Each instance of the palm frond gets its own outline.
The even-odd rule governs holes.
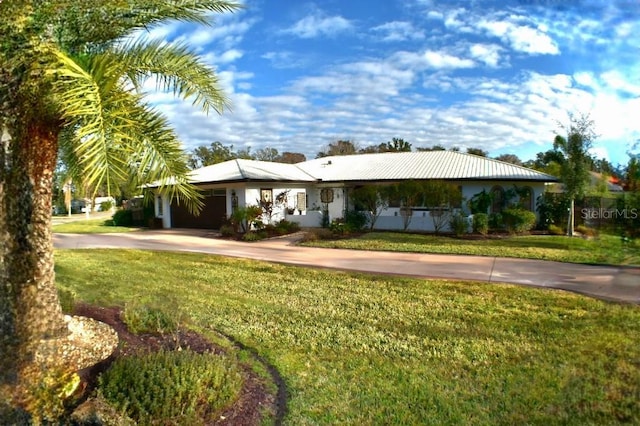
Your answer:
[[[166,118],[159,112],[148,105],[140,104],[136,114],[142,125],[130,128],[134,131],[128,140],[137,141],[130,148],[131,169],[137,172],[131,176],[139,187],[154,182],[159,182],[159,189],[168,193],[171,198],[177,198],[179,203],[184,203],[192,213],[197,213],[202,207],[201,197],[193,185],[188,182],[188,175],[190,171],[187,162],[187,157],[179,141]]]
[[[212,0],[63,0],[58,0],[55,10],[56,14],[51,16],[54,32],[58,42],[69,51],[77,53],[82,51],[101,52],[113,42],[127,36],[138,30],[144,30],[156,25],[173,20],[209,25],[211,24],[210,14],[230,12],[240,9],[242,5],[232,1]]]
[[[135,123],[129,115],[139,100],[137,96],[125,90],[120,82],[124,67],[109,55],[97,55],[86,57],[71,57],[58,50],[57,55],[61,65],[56,71],[58,78],[54,87],[67,127],[73,128],[73,136],[67,136],[64,143],[72,145],[76,166],[75,173],[82,174],[82,181],[86,184],[98,186],[103,184],[112,189],[127,178],[126,161],[121,152],[122,140],[128,136],[127,128]]]
[[[213,69],[204,63],[185,44],[169,45],[159,40],[147,42],[143,40],[115,48],[113,53],[121,63],[125,64],[128,70],[127,74],[132,80],[132,84],[137,87],[141,86],[144,80],[150,77],[156,77],[158,85],[157,89],[171,92],[176,96],[183,98],[193,98],[194,105],[198,105],[207,113],[211,108],[220,113],[230,105],[219,85],[219,81]]]

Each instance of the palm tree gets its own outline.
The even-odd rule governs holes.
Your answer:
[[[55,288],[51,222],[53,177],[59,147],[75,174],[84,176],[84,183],[112,188],[131,176],[138,183],[155,180],[167,182],[170,176],[174,177],[170,191],[197,211],[198,200],[195,190],[185,180],[188,169],[185,155],[166,118],[145,101],[140,89],[147,78],[156,78],[160,89],[167,90],[182,98],[190,98],[205,111],[222,111],[227,103],[220,90],[215,73],[184,45],[171,45],[159,41],[135,40],[135,36],[151,26],[170,20],[208,23],[208,14],[236,10],[239,6],[232,2],[217,0],[0,0],[0,414],[11,406],[22,406],[37,418],[40,414],[31,390],[41,385],[45,372],[65,368],[57,352],[42,354],[43,343],[67,333]],[[45,356],[41,362],[35,364],[36,354]]]

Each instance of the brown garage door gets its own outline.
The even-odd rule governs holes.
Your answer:
[[[216,190],[205,193],[204,206],[199,215],[195,216],[189,213],[188,209],[183,204],[178,205],[176,201],[172,201],[171,208],[171,227],[176,228],[218,229],[219,229],[226,217],[226,190]]]

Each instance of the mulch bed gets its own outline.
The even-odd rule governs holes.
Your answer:
[[[116,358],[162,350],[190,349],[198,353],[208,352],[224,355],[225,350],[213,344],[202,336],[192,331],[182,330],[175,333],[162,335],[154,334],[143,334],[137,335],[129,332],[121,317],[121,309],[116,307],[110,308],[105,308],[87,304],[77,304],[74,309],[74,315],[89,317],[105,323],[114,328],[118,334],[120,343],[113,355],[95,366],[80,371],[84,395],[88,396],[95,388],[99,374],[107,369]],[[239,397],[232,406],[215,418],[203,419],[206,425],[261,425],[264,415],[275,415],[277,411],[277,404],[275,396],[267,390],[265,379],[259,376],[248,366],[242,366],[244,381]]]

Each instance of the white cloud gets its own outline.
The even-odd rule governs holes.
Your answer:
[[[500,58],[500,53],[502,49],[500,46],[493,44],[473,44],[470,48],[470,53],[473,58],[481,62],[490,67],[496,68],[499,64]]]
[[[472,68],[476,65],[472,60],[459,58],[443,52],[428,50],[422,55],[429,68],[440,69]]]
[[[299,20],[291,27],[283,31],[285,33],[293,34],[301,38],[315,38],[321,36],[326,36],[333,37],[340,33],[347,31],[351,31],[353,27],[352,23],[348,20],[340,16],[327,16],[323,13],[318,11]]]
[[[372,28],[373,31],[382,34],[382,41],[391,42],[409,40],[419,40],[425,38],[424,32],[415,28],[410,22],[402,21],[392,21]]]
[[[531,54],[541,54],[558,55],[560,51],[556,43],[540,27],[534,28],[528,26],[520,25],[510,21],[500,20],[483,20],[477,23],[477,27],[484,30],[490,35],[496,36],[512,47],[515,51]]]

